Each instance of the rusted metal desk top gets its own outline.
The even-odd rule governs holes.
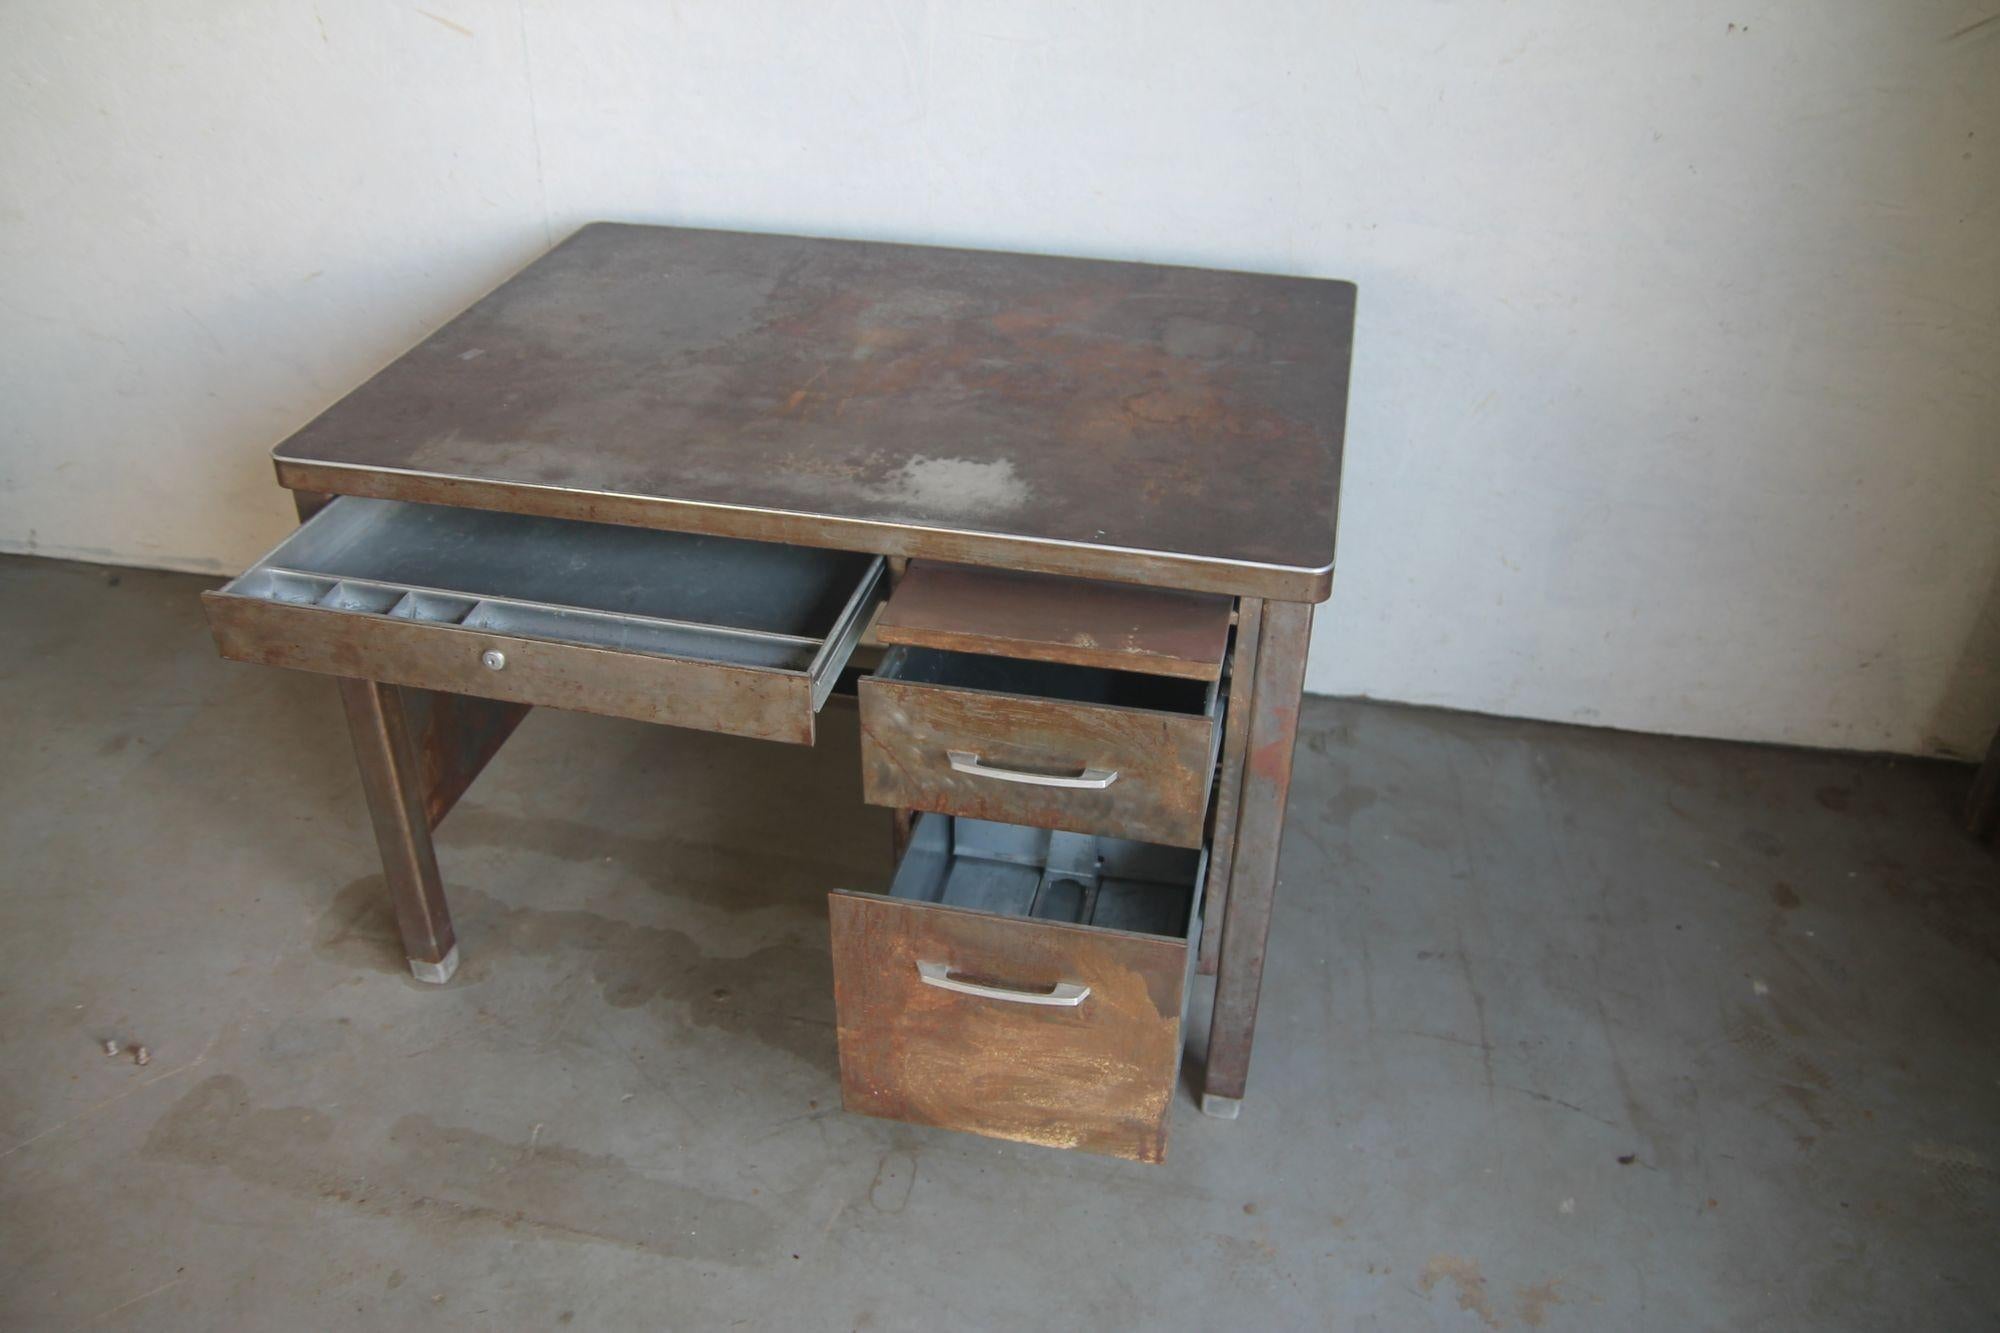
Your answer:
[[[1355,290],[1343,282],[1133,264],[674,228],[597,224],[584,228],[356,390],[273,451],[280,481],[291,488],[553,515],[1302,601],[1323,600],[1330,585]]]

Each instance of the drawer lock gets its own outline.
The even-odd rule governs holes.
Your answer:
[[[481,654],[481,663],[487,668],[494,671],[501,671],[506,665],[506,657],[504,653],[498,650],[488,649]]]

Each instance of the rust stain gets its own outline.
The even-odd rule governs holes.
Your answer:
[[[785,414],[798,414],[811,395],[814,387],[827,374],[829,367],[823,365],[803,384],[789,395],[784,410]]]
[[[1273,704],[1271,708],[1272,728],[1277,734],[1276,738],[1251,750],[1247,760],[1250,773],[1258,778],[1275,783],[1284,783],[1288,781],[1297,714],[1297,704]]]
[[[1427,1295],[1442,1282],[1449,1282],[1455,1291],[1459,1309],[1476,1314],[1484,1325],[1490,1328],[1500,1328],[1501,1322],[1492,1305],[1486,1280],[1476,1260],[1445,1253],[1432,1257],[1423,1270],[1418,1283],[1420,1290]]]
[[[1149,715],[1131,710],[1018,696],[943,689],[877,676],[862,683],[860,697],[864,792],[871,803],[1085,832],[1103,832],[1180,846],[1200,845],[1214,719],[1195,715]],[[945,755],[953,749],[978,751],[990,762],[1012,768],[1063,774],[1094,766],[1118,770],[1125,778],[1100,793],[994,783],[961,777],[950,769]]]
[[[843,1096],[847,1109],[1058,1148],[1082,1147],[1150,1162],[1161,1161],[1180,1047],[1179,996],[1159,996],[1154,974],[1180,976],[1170,949],[1068,936],[1022,951],[1003,947],[1037,939],[1016,924],[934,911],[910,912],[880,901],[836,896],[831,907]],[[1073,1013],[973,1004],[913,981],[918,958],[950,957],[970,975],[982,974],[978,958],[1008,952],[1009,985],[1035,985],[1057,975],[1089,977],[1092,1010]]]
[[[1256,444],[1311,437],[1310,427],[1294,418],[1239,402],[1230,373],[1206,359],[1176,353],[1161,346],[1108,337],[1094,325],[1118,306],[1119,293],[1111,287],[1045,293],[1006,310],[903,308],[893,291],[857,287],[797,294],[798,306],[768,326],[800,348],[848,348],[847,361],[826,365],[780,406],[780,414],[841,416],[893,405],[913,394],[968,393],[1054,414],[1080,444],[1105,446],[1206,439]],[[1184,464],[1172,475],[1173,490],[1199,495],[1207,474]],[[825,389],[808,392],[824,375]]]
[[[983,564],[1016,552],[1035,569],[1152,584],[1168,571],[1208,592],[1321,599],[1334,524],[1352,287],[1312,280],[667,228],[588,226],[281,446],[280,477],[290,486],[646,525],[680,526],[761,539],[843,546],[861,524],[893,524],[902,553]],[[898,481],[905,463],[935,457],[1009,465],[1034,504],[1000,516],[975,504],[942,509]]]
[[[1557,1279],[1548,1279],[1542,1282],[1517,1288],[1517,1311],[1523,1323],[1538,1328],[1543,1326],[1550,1306],[1562,1303],[1557,1290],[1559,1283]]]

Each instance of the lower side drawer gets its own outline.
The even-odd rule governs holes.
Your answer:
[[[921,817],[888,895],[834,892],[830,910],[843,1099],[849,1111],[1051,1146],[1083,1149],[1150,1162],[1162,1161],[1182,1050],[1182,1013],[1198,923],[1206,852],[932,814]]]

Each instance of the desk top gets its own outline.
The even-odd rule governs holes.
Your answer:
[[[1329,589],[1354,306],[1351,283],[1160,266],[674,228],[592,224],[569,238],[322,414],[273,452],[281,484],[295,488],[580,518],[1292,600],[1323,600]]]

